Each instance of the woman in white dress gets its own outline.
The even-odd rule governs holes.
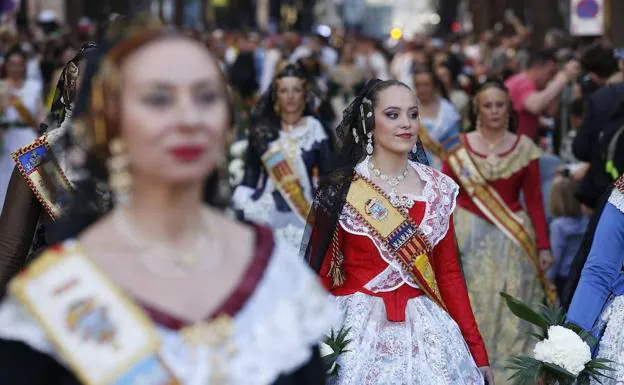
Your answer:
[[[338,359],[339,375],[331,380],[333,385],[474,385],[493,382],[484,343],[474,318],[458,259],[452,217],[459,188],[449,177],[426,165],[426,156],[418,140],[419,112],[417,97],[403,82],[378,80],[370,83],[346,111],[337,132],[342,144],[337,150],[331,173],[321,181],[306,231],[305,256],[331,293],[330,299],[342,310],[343,318],[334,328],[348,330],[347,339],[351,341]]]
[[[296,64],[287,64],[278,71],[270,90],[265,94],[253,113],[249,136],[249,143],[245,157],[245,173],[242,183],[235,189],[232,200],[234,208],[240,212],[245,220],[266,225],[274,229],[278,237],[284,238],[294,249],[299,250],[307,217],[319,177],[327,171],[332,147],[332,139],[321,123],[313,115],[308,81],[302,69]]]
[[[27,56],[18,48],[14,48],[7,53],[0,75],[2,79],[0,108],[2,112],[0,119],[0,208],[3,204],[7,188],[14,165],[11,154],[15,150],[30,143],[37,137],[39,122],[43,119],[44,109],[42,101],[42,88],[40,83],[26,78],[26,68]]]

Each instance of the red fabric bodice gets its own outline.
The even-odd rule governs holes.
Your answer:
[[[331,260],[331,247],[325,259],[319,273],[325,286],[334,296],[342,296],[349,295],[359,292],[382,298],[384,302],[388,320],[395,322],[404,322],[407,303],[409,299],[424,295],[422,291],[404,283],[399,287],[391,291],[376,293],[367,290],[364,286],[388,267],[388,263],[383,260],[372,240],[365,236],[349,233],[339,226],[338,231],[339,244],[344,258],[342,266],[345,277],[345,283],[339,287],[331,288],[331,282],[328,276]],[[458,257],[452,218],[447,234],[434,248],[431,256],[434,262],[434,271],[441,295],[451,317],[456,321],[463,335],[478,366],[484,366],[488,365],[487,353],[473,314]],[[409,215],[416,223],[420,223],[425,213],[427,203],[417,201],[409,211]]]
[[[524,210],[520,197],[522,191],[526,202],[526,209],[535,230],[537,250],[549,249],[550,245],[541,186],[541,179],[538,159],[530,161],[527,166],[517,171],[507,178],[501,178],[488,182],[496,191],[513,212],[518,212]],[[457,198],[457,206],[469,211],[482,218],[489,221],[462,187]],[[461,185],[459,180],[447,162],[443,162],[442,171]],[[519,156],[514,150],[519,143],[518,139],[513,148],[498,156]],[[485,158],[485,156],[474,151],[468,141],[464,141],[469,152],[473,156]]]

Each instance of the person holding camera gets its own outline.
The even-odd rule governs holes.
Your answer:
[[[529,59],[528,68],[524,71],[508,79],[505,84],[509,90],[513,107],[518,115],[518,125],[516,133],[526,135],[534,141],[538,140],[539,134],[540,118],[557,99],[561,94],[566,84],[577,78],[581,70],[580,63],[574,59],[567,62],[562,69],[557,72],[557,58],[549,51],[542,51],[535,54]]]

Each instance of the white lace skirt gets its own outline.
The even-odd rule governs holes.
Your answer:
[[[485,383],[472,357],[457,325],[447,313],[425,296],[410,299],[407,305],[405,322],[389,322],[387,318],[383,299],[360,293],[348,296],[329,296],[336,303],[343,313],[343,326],[351,328],[348,336],[352,341],[348,347],[349,351],[339,357],[339,376],[331,379],[329,383],[333,385],[475,385]]]
[[[624,384],[624,296],[618,296],[612,302],[603,312],[601,316],[601,321],[607,323],[599,345],[597,357],[613,361],[609,365],[616,371],[607,373],[607,375],[614,378],[614,380],[608,379],[601,379],[603,385],[620,385]],[[592,380],[591,385],[598,385],[598,381]]]

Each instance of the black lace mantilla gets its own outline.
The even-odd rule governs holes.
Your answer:
[[[355,167],[366,158],[365,148],[367,141],[367,135],[374,125],[374,118],[372,96],[380,87],[401,83],[393,81],[386,82],[379,80],[370,81],[362,92],[343,112],[343,119],[336,129],[339,147],[335,153],[329,173],[323,176],[315,197],[307,222],[301,249],[301,253],[311,266],[318,272],[322,266],[325,255],[338,223],[354,174]],[[418,141],[415,152],[409,153],[410,160],[429,165],[428,160],[422,144]]]

